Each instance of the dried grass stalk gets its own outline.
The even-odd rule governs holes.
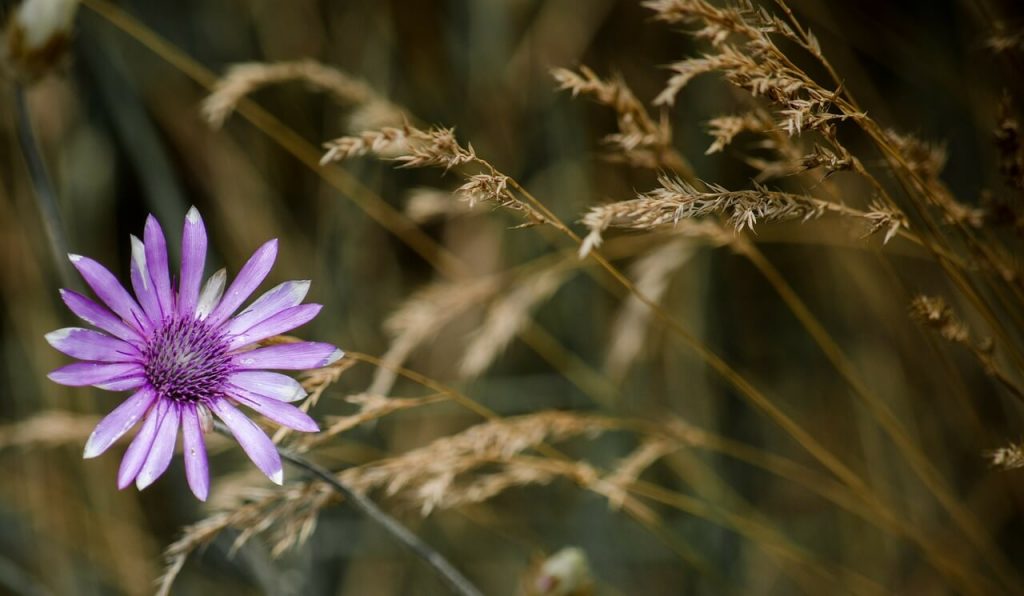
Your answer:
[[[250,489],[226,510],[214,514],[194,524],[185,527],[181,537],[165,549],[166,568],[164,573],[158,580],[157,596],[168,596],[175,580],[190,555],[199,548],[209,543],[224,531],[232,528],[240,530],[232,545],[232,550],[238,549],[253,537],[260,535],[267,536],[271,545],[272,556],[277,556],[308,539],[315,529],[318,514],[321,509],[338,497],[324,482],[312,482],[268,489]]]
[[[757,16],[751,3],[746,0],[735,5],[719,7],[702,0],[647,0],[643,4],[654,12],[659,20],[670,24],[687,26],[700,25],[700,29],[691,32],[694,37],[706,40],[714,46],[720,46],[731,36],[737,34],[751,35],[757,31],[748,23]]]
[[[455,319],[472,311],[501,289],[501,280],[497,276],[449,282],[436,282],[416,292],[399,307],[385,322],[385,329],[392,339],[387,351],[382,358],[382,365],[377,368],[372,384],[367,390],[369,394],[388,395],[396,378],[395,369],[401,366],[415,349],[432,338]]]
[[[527,225],[551,223],[546,216],[532,205],[520,199],[510,189],[514,182],[485,161],[477,157],[472,145],[461,146],[455,137],[453,129],[437,128],[422,130],[407,124],[400,128],[385,128],[375,131],[366,131],[359,135],[343,137],[324,143],[326,151],[321,161],[322,165],[359,156],[372,155],[398,162],[402,168],[437,167],[447,170],[468,164],[474,164],[483,171],[464,174],[465,183],[454,191],[455,196],[468,202],[471,207],[483,201],[517,212],[528,220]]]
[[[1019,237],[1024,237],[1024,139],[1021,135],[1019,117],[1014,113],[1010,96],[1005,94],[998,107],[996,127],[994,131],[995,142],[999,155],[999,170],[1008,189],[1007,193],[989,194],[985,202],[987,206],[987,220],[997,226],[1008,226],[1016,232]]]
[[[448,169],[475,161],[476,155],[471,146],[464,148],[458,143],[454,135],[454,129],[434,128],[425,131],[407,124],[402,127],[390,127],[362,132],[358,135],[341,137],[323,144],[326,151],[321,160],[321,165],[361,156],[374,155],[399,162],[401,167],[415,168],[422,167],[440,167]]]
[[[464,215],[476,213],[482,211],[468,201],[459,201],[453,200],[453,193],[445,190],[424,187],[415,189],[408,194],[405,206],[405,214],[414,222],[418,224],[426,224],[441,218],[452,218]]]
[[[1024,53],[1024,29],[1008,30],[999,25],[998,31],[990,36],[986,41],[986,45],[992,52],[997,54],[1016,53]]]
[[[652,169],[665,168],[672,170],[684,169],[689,170],[689,165],[685,163],[672,146],[672,131],[666,112],[662,111],[661,117],[657,122],[652,118],[645,107],[637,98],[621,76],[616,75],[608,79],[601,79],[589,67],[581,66],[578,72],[561,68],[552,70],[552,74],[562,90],[569,90],[574,97],[584,95],[593,98],[597,103],[609,107],[616,113],[618,132],[606,135],[603,142],[611,149],[608,157],[616,161],[623,161],[634,166]]]
[[[638,479],[645,470],[661,458],[673,452],[679,448],[678,444],[662,438],[655,437],[648,439],[629,455],[621,460],[612,472],[604,476],[596,485],[596,490],[607,497],[610,506],[614,509],[621,509],[628,499],[628,490]]]
[[[661,105],[671,105],[676,95],[696,76],[711,72],[721,72],[731,83],[748,91],[755,96],[764,96],[777,105],[782,119],[778,126],[791,134],[798,134],[805,129],[823,130],[842,120],[863,118],[864,114],[846,110],[832,111],[838,97],[837,92],[825,89],[794,65],[770,36],[777,35],[797,44],[817,58],[822,59],[820,47],[813,35],[805,31],[796,32],[784,21],[762,9],[758,9],[746,0],[721,8],[702,0],[655,0],[644,3],[663,21],[686,26],[688,32],[696,38],[709,41],[715,52],[680,61],[670,66],[674,73],[655,102]]]
[[[607,422],[601,419],[567,412],[548,411],[512,418],[493,420],[472,427],[460,433],[438,439],[427,445],[397,457],[344,471],[340,475],[341,481],[358,491],[365,492],[382,487],[389,496],[401,495],[419,507],[422,514],[427,515],[434,509],[466,504],[495,496],[502,487],[520,486],[524,483],[546,482],[555,476],[567,474],[569,468],[544,467],[548,473],[528,470],[528,461],[509,464],[515,456],[548,441],[555,442],[576,436],[599,434],[608,428]],[[504,466],[502,476],[466,481],[464,476],[486,465]],[[572,468],[574,473],[580,472],[580,468]]]
[[[99,419],[94,416],[78,414],[59,410],[42,411],[21,421],[0,427],[0,449],[41,447],[49,448],[67,445],[81,445],[93,431]]]
[[[612,380],[617,384],[621,382],[644,347],[650,328],[651,309],[632,294],[623,303],[612,324],[609,343],[605,359],[605,369]],[[672,277],[696,252],[697,244],[691,239],[675,239],[661,245],[642,256],[633,264],[631,274],[640,293],[654,301],[660,302],[667,290]]]
[[[926,192],[924,196],[928,198],[930,202],[941,210],[946,223],[967,225],[973,228],[981,228],[984,223],[985,214],[984,210],[966,205],[956,200],[952,193],[940,178],[947,160],[947,151],[945,145],[925,142],[913,136],[899,133],[891,129],[884,132],[886,139],[894,151],[898,153],[904,167],[924,185]]]
[[[955,343],[969,345],[970,334],[967,326],[955,313],[942,297],[919,295],[914,298],[910,306],[911,316],[923,324],[939,333],[946,340]]]
[[[326,389],[337,382],[341,377],[343,373],[353,367],[357,361],[350,358],[344,357],[329,365],[318,369],[301,372],[299,380],[307,394],[298,407],[304,412],[308,412],[316,406]],[[292,336],[280,335],[263,340],[262,345],[283,344],[301,342],[302,340]],[[294,432],[290,429],[282,426],[278,428],[273,437],[274,443],[279,443]]]
[[[674,177],[662,176],[659,180],[662,186],[633,200],[612,203],[591,208],[582,220],[590,232],[581,245],[580,255],[585,256],[592,248],[601,245],[603,232],[611,227],[647,231],[657,230],[668,226],[677,227],[686,220],[711,216],[724,216],[737,232],[747,229],[753,230],[756,224],[797,219],[804,221],[818,217],[828,212],[856,219],[869,225],[868,234],[885,231],[884,242],[888,242],[899,230],[907,225],[905,217],[898,211],[874,204],[869,212],[863,212],[808,196],[770,190],[756,183],[753,190],[730,191],[718,185],[706,184],[706,191]],[[730,240],[718,239],[716,231],[710,227],[683,230],[690,236],[701,233],[726,245]]]
[[[710,135],[715,139],[705,152],[706,155],[712,154],[723,151],[734,139],[738,135],[744,132],[755,133],[762,133],[767,131],[772,123],[765,121],[753,113],[742,113],[744,114],[721,116],[712,119],[707,123]]]
[[[369,421],[378,419],[398,411],[424,406],[449,399],[448,395],[436,394],[422,397],[408,398],[387,397],[380,395],[364,393],[348,396],[345,400],[360,407],[357,413],[346,416],[335,416],[327,418],[327,426],[317,434],[305,436],[293,446],[296,452],[304,453],[336,436]]]
[[[204,100],[202,107],[203,116],[212,127],[219,129],[243,99],[258,90],[268,86],[295,81],[304,82],[312,88],[327,92],[340,104],[361,106],[367,109],[378,110],[375,121],[401,122],[405,119],[402,110],[379,96],[373,88],[366,83],[339,70],[312,60],[302,60],[291,62],[263,63],[245,63],[232,66],[225,77],[217,82],[212,93]]]
[[[465,377],[477,376],[486,370],[514,338],[531,320],[532,311],[556,292],[568,277],[570,270],[563,262],[515,281],[511,290],[497,295],[495,300],[490,306],[484,321],[465,350],[460,366],[460,374]]]
[[[518,199],[509,189],[510,179],[505,175],[494,172],[471,175],[468,180],[454,191],[454,195],[467,203],[471,209],[481,203],[487,203],[517,212],[527,219],[527,223],[522,224],[516,228],[548,223],[548,219],[530,205]]]
[[[995,341],[990,336],[977,341],[972,341],[969,328],[941,297],[918,295],[912,301],[910,307],[911,317],[936,332],[947,341],[961,346],[969,350],[977,360],[986,374],[992,377],[1017,398],[1024,401],[1024,391],[1015,379],[1005,373],[997,361]]]
[[[708,190],[703,191],[677,178],[662,176],[659,180],[661,187],[632,200],[594,207],[584,217],[583,222],[591,232],[582,246],[581,255],[600,243],[600,234],[609,227],[615,227],[642,230],[653,230],[668,225],[677,225],[681,220],[717,215],[726,216],[738,232],[747,227],[752,229],[756,223],[801,219],[805,220],[819,216],[827,210],[827,204],[805,196],[773,191],[760,186],[748,191],[730,191],[717,185],[708,185]]]

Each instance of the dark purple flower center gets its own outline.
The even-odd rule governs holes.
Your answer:
[[[203,402],[221,396],[232,367],[225,338],[220,331],[199,319],[174,317],[164,321],[152,334],[145,349],[145,371],[150,384],[161,398],[171,399],[180,402]]]

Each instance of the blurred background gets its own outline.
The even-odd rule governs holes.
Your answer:
[[[62,232],[70,251],[94,257],[127,280],[131,234],[140,234],[148,212],[161,219],[177,263],[181,222],[190,204],[199,207],[210,233],[208,272],[226,266],[230,276],[265,239],[280,238],[280,257],[265,286],[292,279],[313,279],[309,301],[325,304],[321,316],[296,334],[380,357],[393,345],[384,322],[418,291],[445,276],[372,215],[388,206],[458,259],[463,283],[503,273],[575,247],[540,228],[514,229],[522,220],[489,207],[464,210],[448,195],[462,180],[439,170],[397,170],[388,162],[361,159],[319,169],[239,115],[215,131],[200,116],[208,84],[236,63],[313,59],[361,79],[420,123],[443,125],[574,226],[592,205],[628,199],[656,185],[657,172],[603,159],[601,138],[616,129],[614,112],[558,90],[550,69],[587,65],[603,76],[619,73],[645,105],[664,87],[667,65],[701,50],[634,0],[350,1],[194,1],[85,3],[78,11],[67,57],[60,67],[24,88],[28,114],[55,189]],[[811,308],[869,386],[890,407],[994,547],[982,556],[963,543],[942,509],[759,271],[731,249],[688,243],[661,260],[660,299],[669,311],[892,503],[903,521],[983,577],[998,576],[988,558],[1015,564],[1024,554],[1021,474],[991,470],[983,453],[1024,437],[1022,412],[967,354],[922,331],[907,315],[909,295],[950,291],[938,267],[910,243],[866,241],[840,221],[760,226],[751,238]],[[0,103],[0,363],[0,592],[16,594],[148,594],[163,571],[163,549],[239,487],[269,488],[235,446],[223,443],[212,457],[212,503],[200,504],[189,493],[180,459],[146,492],[115,490],[121,445],[96,460],[82,461],[81,450],[95,420],[120,402],[117,394],[54,385],[45,374],[67,361],[42,339],[50,330],[79,324],[59,301],[60,276],[17,134],[16,82],[7,77]],[[411,352],[405,366],[459,389],[505,417],[553,409],[687,423],[714,434],[822,471],[791,438],[740,398],[689,349],[643,315],[623,322],[627,301],[572,264],[528,314],[561,348],[561,364],[514,339],[481,374],[466,375],[459,363],[488,314],[488,301],[470,301]],[[596,594],[789,594],[823,585],[784,570],[793,562],[736,529],[650,501],[657,532],[610,507],[606,499],[563,480],[507,491],[491,501],[420,517],[418,506],[377,494],[382,505],[445,555],[488,594],[520,594],[544,558],[569,545],[584,550]],[[976,0],[835,2],[794,0],[791,5],[875,121],[945,147],[949,161],[942,178],[962,201],[972,204],[1000,183],[992,131],[1004,89],[1022,99],[1022,72],[987,47],[996,22],[1021,27],[1020,5]],[[912,543],[851,513],[806,487],[713,450],[684,449],[645,471],[644,478],[695,499],[717,512],[762,522],[815,566],[840,571],[836,592],[960,593]],[[236,530],[228,530],[188,558],[172,593],[361,594],[445,594],[430,570],[345,504],[325,508],[310,540],[276,558],[258,537],[233,551]],[[668,113],[676,146],[703,180],[745,189],[757,172],[741,159],[757,140],[708,156],[707,121],[744,105],[736,90],[714,76],[694,80]],[[453,404],[406,411],[348,431],[312,452],[311,458],[335,470],[407,451],[480,421]],[[300,82],[260,89],[253,97],[316,161],[326,140],[379,125],[372,110],[342,104]],[[344,397],[368,391],[376,370],[360,362],[328,388],[313,412],[318,419],[354,411]],[[610,467],[638,445],[627,432],[567,443],[570,455]],[[625,233],[615,261],[636,279],[659,244]],[[424,396],[424,388],[399,378],[388,396]],[[841,173],[834,183],[857,189],[858,181]],[[301,481],[302,471],[287,468],[286,480]]]

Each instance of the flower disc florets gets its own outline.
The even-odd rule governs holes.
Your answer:
[[[146,377],[158,396],[178,402],[201,403],[222,397],[228,376],[233,368],[224,334],[198,318],[176,318],[167,319],[149,338],[144,352]]]

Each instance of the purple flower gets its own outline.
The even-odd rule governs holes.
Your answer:
[[[73,327],[47,333],[46,340],[58,350],[81,361],[50,372],[49,379],[68,386],[93,386],[114,391],[135,391],[99,423],[84,448],[85,459],[100,455],[141,420],[141,428],[123,456],[117,484],[122,489],[134,482],[140,490],[154,482],[168,467],[181,429],[187,479],[194,494],[203,501],[208,496],[209,474],[203,435],[211,426],[213,413],[221,419],[257,467],[278,485],[283,481],[282,463],[275,446],[265,433],[235,406],[243,405],[286,427],[305,432],[319,431],[314,420],[289,403],[307,395],[296,379],[262,369],[310,369],[327,365],[342,357],[342,351],[327,343],[303,342],[257,347],[253,344],[304,324],[315,317],[322,305],[303,303],[310,281],[286,281],[262,295],[239,314],[233,315],[266,277],[276,259],[277,241],[272,239],[257,250],[227,289],[225,270],[217,271],[200,289],[207,248],[207,232],[195,207],[186,214],[182,243],[182,265],[177,290],[172,287],[164,235],[155,217],[148,217],[143,240],[132,237],[131,281],[136,298],[131,296],[109,270],[90,258],[69,254],[70,259],[105,307],[76,292],[61,289],[61,297],[73,313],[103,332]]]

